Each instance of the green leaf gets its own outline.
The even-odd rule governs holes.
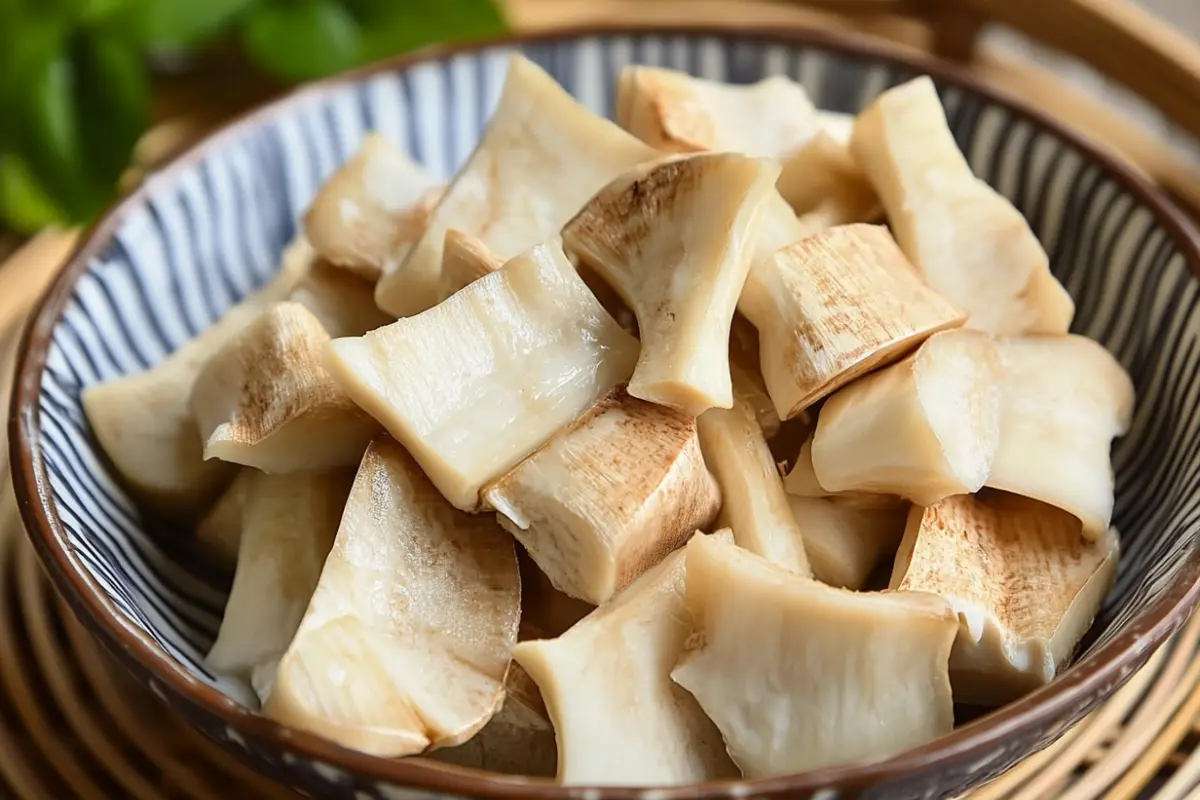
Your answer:
[[[67,24],[60,19],[37,16],[14,18],[13,27],[0,26],[0,102],[4,102],[18,92],[31,79],[31,75],[43,67],[47,60],[62,50],[67,37]],[[0,121],[10,115],[0,115]]]
[[[75,101],[78,112],[78,122],[82,127],[82,143],[85,166],[92,182],[107,189],[115,189],[119,177],[128,165],[133,149],[148,124],[151,92],[147,71],[140,55],[131,45],[110,36],[95,35],[79,39],[73,48],[73,65],[76,71]]]
[[[120,12],[131,0],[42,0],[53,12],[73,21],[83,24],[94,24],[107,19]]]
[[[287,80],[302,81],[321,77],[347,69],[359,63],[361,55],[361,32],[358,24],[346,8],[332,0],[293,0],[293,2],[266,2],[255,7],[246,17],[242,33],[246,51],[262,69]]]
[[[6,40],[10,39],[15,32],[20,13],[19,3],[14,0],[0,0],[0,39]]]
[[[7,23],[15,21],[22,16],[27,13],[26,4],[23,0],[0,0],[0,21]],[[0,33],[3,33],[6,29],[0,27]]]
[[[37,177],[39,182],[72,217],[84,217],[95,206],[94,193],[84,168],[83,151],[75,105],[74,70],[67,53],[61,49],[41,53],[38,62],[24,64],[21,84],[15,88],[9,100],[13,111],[13,125],[10,137],[17,151]]]
[[[496,4],[487,0],[405,0],[399,3],[388,0],[347,0],[363,23],[363,56],[365,61],[373,61],[418,48],[432,43],[495,36],[507,32],[506,23]]]
[[[0,156],[0,219],[9,227],[21,234],[32,234],[49,224],[62,221],[68,216],[40,186],[24,161],[12,153]]]
[[[113,21],[113,31],[119,30],[134,43],[153,49],[182,49],[209,39],[219,33],[240,14],[254,4],[256,0],[128,0],[128,5]]]
[[[23,94],[32,76],[50,56],[61,49],[65,34],[65,26],[58,20],[20,16],[20,10],[14,0],[0,0],[0,109],[4,110],[0,115],[0,144],[6,148],[11,146],[21,120],[17,112],[19,93]]]
[[[11,88],[12,130],[7,138],[38,184],[70,221],[84,222],[101,209],[115,193],[117,180],[147,122],[149,100],[147,78],[139,54],[124,42],[109,37],[79,35],[64,48],[63,42],[47,39],[41,51],[22,55],[20,82]]]

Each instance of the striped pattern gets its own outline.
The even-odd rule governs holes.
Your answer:
[[[90,437],[79,400],[82,387],[153,365],[270,277],[316,187],[357,147],[366,130],[382,130],[438,175],[447,179],[469,154],[500,91],[508,49],[494,48],[367,79],[359,84],[314,94],[257,127],[228,133],[198,162],[150,182],[148,201],[130,213],[102,257],[95,260],[54,332],[41,392],[40,422],[54,503],[80,559],[121,610],[191,672],[237,699],[249,698],[245,687],[218,679],[203,668],[202,658],[216,631],[227,585],[193,566],[185,553],[162,544],[179,535],[146,522],[123,491]],[[1171,237],[1140,203],[1102,170],[1047,130],[975,95],[951,87],[942,93],[952,126],[976,173],[1010,197],[1029,219],[1079,308],[1074,329],[1106,344],[1132,374],[1140,397],[1132,430],[1116,447],[1117,501],[1115,524],[1123,534],[1124,556],[1117,583],[1088,642],[1091,649],[1134,620],[1168,586],[1200,530],[1200,438],[1197,285]],[[800,49],[736,37],[690,37],[647,34],[529,45],[526,52],[596,112],[610,112],[619,67],[632,62],[675,67],[709,78],[743,83],[780,72],[802,81],[819,107],[853,113],[883,89],[913,76],[878,64],[817,49]],[[346,783],[351,777],[328,765],[305,764],[270,753],[254,754],[309,788]],[[1020,754],[1000,754],[961,777],[962,786],[981,779]],[[359,785],[365,796],[407,797],[407,791]],[[209,734],[245,745],[235,733],[214,729]]]

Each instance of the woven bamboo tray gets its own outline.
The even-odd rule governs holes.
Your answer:
[[[1200,48],[1120,0],[817,0],[805,4],[691,0],[509,0],[510,17],[517,28],[534,29],[601,20],[658,23],[682,18],[719,25],[818,25],[858,31],[966,63],[989,80],[1066,119],[1133,163],[1200,215],[1200,167],[1165,141],[1200,138]],[[264,779],[181,723],[114,665],[53,594],[21,530],[5,459],[0,460],[0,797],[36,800],[131,798],[293,798],[297,795]],[[1063,798],[1067,800],[1200,797],[1200,618],[1198,614],[1120,691],[1055,744],[971,795],[972,800]],[[218,71],[172,79],[160,87],[159,122],[139,146],[128,181],[187,146],[224,119],[276,90],[239,77],[237,94],[230,94],[229,74]],[[49,230],[26,243],[0,267],[0,407],[7,407],[13,358],[24,319],[37,296],[74,245],[78,232]],[[1092,83],[1104,90],[1119,84],[1146,101],[1151,110],[1134,119],[1113,112],[1111,98],[1100,99],[1043,72],[1031,59],[1046,45],[1088,64],[1105,77]],[[988,46],[988,23],[1002,22],[1031,38],[1023,59]],[[0,236],[0,261],[7,241]]]

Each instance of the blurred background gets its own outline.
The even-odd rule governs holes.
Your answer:
[[[103,0],[0,0],[0,169],[0,219],[15,234],[28,234],[51,222],[83,223],[111,201],[139,140],[154,120],[185,117],[194,111],[220,117],[293,83],[315,79],[434,42],[501,34],[507,29],[500,9],[489,0]]]

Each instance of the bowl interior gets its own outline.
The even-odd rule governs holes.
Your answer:
[[[106,465],[80,407],[83,387],[156,364],[270,276],[316,188],[356,147],[367,130],[383,131],[444,179],[470,154],[501,88],[509,46],[493,46],[309,90],[223,134],[157,177],[98,234],[90,259],[48,331],[49,343],[31,425],[41,433],[32,439],[45,469],[44,497],[56,516],[75,569],[90,576],[128,623],[144,631],[195,678],[241,700],[249,697],[245,686],[214,676],[202,663],[219,623],[229,577],[210,570],[182,541],[188,532],[169,530],[142,515]],[[969,89],[943,82],[940,88],[954,134],[977,175],[1014,200],[1046,247],[1055,271],[1078,304],[1073,330],[1103,342],[1131,373],[1139,396],[1131,432],[1115,446],[1116,514],[1124,552],[1116,584],[1072,669],[1079,669],[1102,644],[1130,626],[1177,584],[1200,531],[1198,510],[1200,331],[1197,283],[1184,258],[1185,244],[1120,177],[1037,120]],[[742,35],[667,35],[651,33],[590,36],[517,45],[595,112],[610,114],[618,70],[628,62],[670,66],[712,79],[746,83],[777,72],[799,80],[822,109],[855,113],[882,90],[916,74],[909,68],[819,45],[791,46]]]

